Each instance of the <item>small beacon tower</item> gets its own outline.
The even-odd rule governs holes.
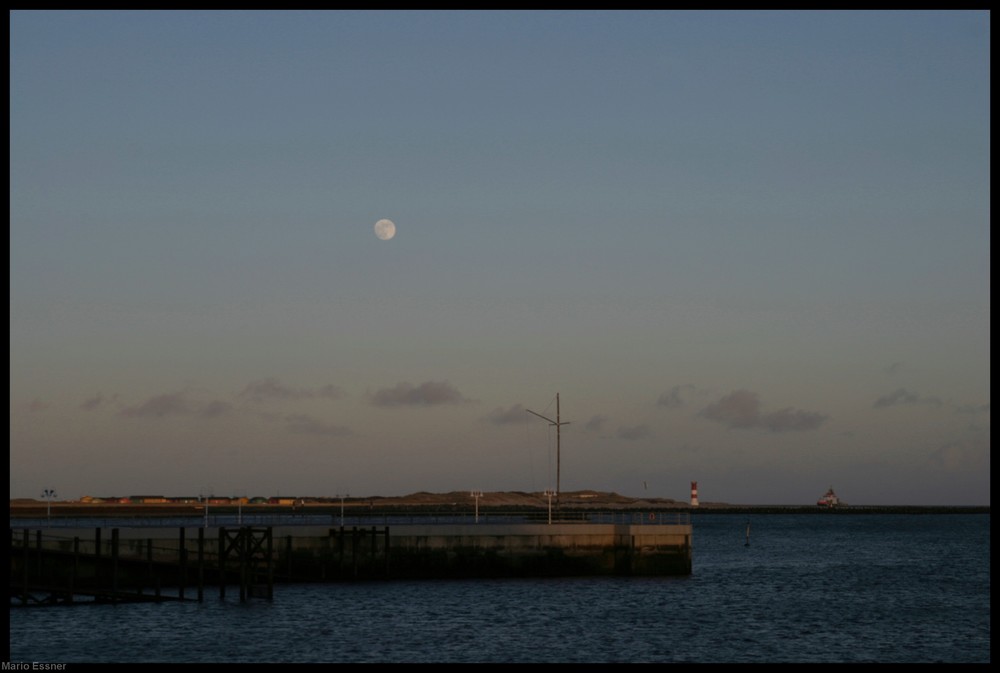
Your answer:
[[[699,506],[698,497],[697,486],[697,482],[691,482],[691,493],[690,504],[693,508]]]

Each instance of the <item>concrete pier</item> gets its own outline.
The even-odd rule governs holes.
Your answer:
[[[12,592],[25,597],[33,587],[68,593],[108,589],[114,595],[139,597],[152,591],[165,598],[162,588],[175,587],[176,598],[190,597],[193,589],[201,601],[206,585],[219,585],[222,597],[226,583],[241,583],[241,601],[264,579],[248,577],[249,568],[266,568],[267,597],[272,585],[284,582],[511,577],[617,576],[682,576],[692,573],[692,531],[690,523],[651,523],[647,524],[625,523],[410,523],[363,526],[275,526],[262,529],[116,527],[111,529],[89,528],[11,529],[10,566]],[[235,532],[259,543],[242,546],[248,551],[236,553]]]
[[[407,524],[388,527],[328,529],[326,542],[317,531],[294,530],[292,550],[299,564],[323,565],[324,559],[333,560],[328,579],[359,577],[402,579],[469,577],[528,577],[602,575],[686,575],[691,573],[691,528],[690,524],[664,525],[597,524],[571,523],[567,524],[455,524]],[[275,528],[276,540],[285,532]]]

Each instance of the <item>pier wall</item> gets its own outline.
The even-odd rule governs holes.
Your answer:
[[[494,576],[651,575],[685,575],[691,572],[691,525],[582,524],[406,524],[382,527],[322,527],[280,526],[272,528],[278,557],[278,574],[305,575],[321,579],[362,577],[403,579]]]
[[[393,578],[610,575],[685,575],[691,572],[691,525],[574,524],[409,525],[390,527],[388,535],[379,536],[379,529],[332,529],[326,542],[315,536],[298,536],[292,549],[319,559],[344,545],[368,560],[368,569]]]

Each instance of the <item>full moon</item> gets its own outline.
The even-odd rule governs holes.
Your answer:
[[[390,219],[379,219],[374,226],[375,235],[382,240],[387,240],[391,239],[395,236],[396,230],[395,224]]]

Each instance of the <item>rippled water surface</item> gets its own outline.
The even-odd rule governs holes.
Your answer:
[[[750,546],[746,545],[747,516],[699,514],[693,516],[694,570],[690,577],[396,582],[276,586],[274,601],[255,599],[241,605],[231,589],[224,601],[208,590],[205,602],[10,609],[10,653],[13,662],[712,662],[990,662],[990,543],[989,514],[759,515],[751,518]]]

